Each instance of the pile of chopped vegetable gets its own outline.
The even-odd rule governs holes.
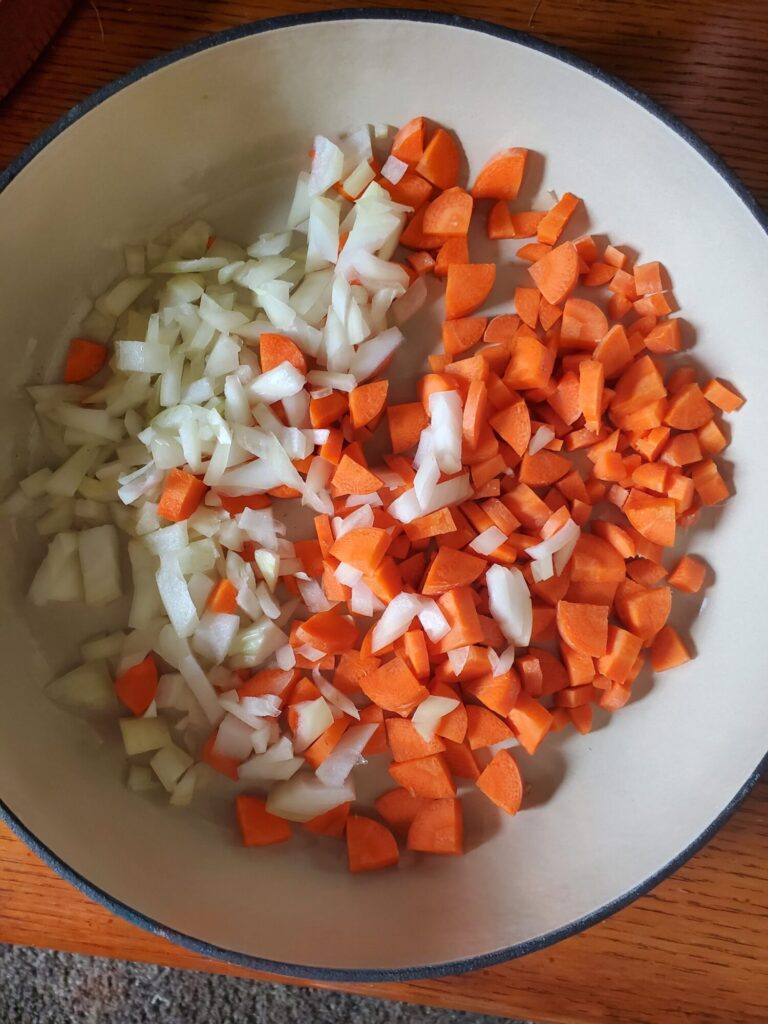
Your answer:
[[[533,754],[548,734],[571,726],[587,734],[595,709],[623,708],[646,660],[657,673],[690,660],[685,642],[668,622],[673,589],[696,594],[707,580],[704,562],[685,553],[669,572],[662,558],[704,507],[722,503],[730,494],[715,460],[727,444],[718,413],[738,410],[744,399],[718,378],[699,386],[693,366],[679,359],[684,333],[659,262],[635,264],[621,248],[566,234],[582,200],[567,192],[546,212],[512,209],[526,171],[527,149],[507,149],[490,158],[468,192],[460,186],[460,151],[452,134],[418,117],[399,130],[388,147],[384,128],[313,140],[310,172],[300,174],[284,233],[263,235],[246,249],[216,237],[202,221],[125,254],[127,276],[99,298],[70,346],[61,383],[30,387],[38,418],[59,465],[32,473],[5,504],[6,513],[32,517],[51,543],[29,591],[33,604],[68,601],[100,608],[131,592],[127,629],[83,644],[83,664],[50,685],[51,697],[78,711],[118,715],[133,790],[164,786],[172,804],[185,805],[210,770],[230,778],[243,843],[253,847],[289,840],[294,822],[321,836],[346,836],[350,871],[366,871],[398,863],[398,839],[426,854],[463,852],[462,808],[456,785],[475,786],[508,815],[519,811],[525,788],[511,747]],[[389,404],[387,370],[404,338],[401,329],[427,299],[429,274],[445,282],[442,346],[406,404]],[[486,217],[489,239],[521,239],[516,258],[528,264],[529,285],[497,297],[510,311],[489,318],[480,312],[495,284],[496,264],[469,262],[468,232],[473,217]],[[355,766],[385,756],[395,787],[377,797],[374,811],[352,813]],[[300,504],[315,518],[313,537],[288,537],[284,512]],[[126,535],[132,585],[122,582],[120,532]]]

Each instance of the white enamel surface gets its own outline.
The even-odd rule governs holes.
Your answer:
[[[97,631],[97,616],[63,609],[35,613],[23,599],[42,546],[30,530],[6,531],[0,551],[1,650],[0,796],[23,823],[68,864],[106,892],[168,927],[241,953],[320,968],[412,968],[474,956],[536,938],[594,911],[640,884],[692,842],[731,800],[765,754],[768,698],[765,634],[766,558],[760,544],[767,494],[763,441],[768,434],[765,329],[768,318],[768,243],[762,230],[713,169],[666,126],[603,83],[540,53],[478,33],[418,23],[349,21],[282,29],[213,48],[156,72],[109,99],[52,142],[0,196],[0,291],[5,485],[40,465],[29,445],[31,417],[21,384],[56,378],[73,316],[119,272],[123,244],[140,242],[189,213],[203,213],[222,234],[244,242],[282,223],[292,196],[292,181],[313,136],[376,121],[397,124],[421,112],[458,131],[472,169],[499,147],[521,144],[547,157],[533,160],[522,203],[541,187],[585,196],[592,229],[671,267],[676,297],[697,335],[696,360],[740,385],[750,400],[733,422],[736,499],[721,513],[710,513],[687,542],[713,565],[717,578],[697,619],[697,598],[678,597],[681,620],[690,621],[699,656],[692,664],[659,678],[648,693],[588,737],[552,737],[537,757],[518,756],[531,788],[526,812],[505,821],[477,793],[466,803],[470,851],[462,858],[403,860],[403,869],[365,876],[347,875],[342,844],[324,840],[258,851],[240,848],[229,809],[212,797],[189,810],[169,808],[126,789],[115,729],[102,740],[94,730],[51,706],[41,691],[46,680],[76,662],[78,640]],[[422,328],[440,317],[434,309],[408,324],[408,342],[393,368],[395,394],[408,395],[410,375],[430,346]],[[501,271],[493,297],[500,308],[526,276],[521,265]]]

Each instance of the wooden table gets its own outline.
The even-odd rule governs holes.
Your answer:
[[[682,869],[628,909],[579,936],[515,962],[465,976],[403,984],[331,986],[370,995],[480,1012],[557,1022],[766,1021],[768,1009],[768,782],[761,782],[717,837]],[[409,7],[434,6],[528,30],[571,49],[650,94],[694,128],[744,180],[764,205],[768,206],[768,7],[763,0],[644,0],[509,0],[496,4],[482,0],[437,4],[410,1]],[[80,1],[40,63],[0,106],[0,167],[71,105],[144,60],[217,30],[273,14],[315,10],[338,5],[298,0],[275,4],[258,0],[133,0],[129,4],[112,0]],[[257,975],[197,956],[137,929],[96,906],[47,869],[8,831],[0,827],[0,940],[231,974]]]

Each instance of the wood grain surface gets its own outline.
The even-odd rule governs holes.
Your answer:
[[[717,836],[683,868],[629,908],[584,933],[547,950],[495,968],[459,977],[400,984],[326,986],[380,997],[549,1022],[764,1022],[768,1015],[768,784],[762,781]],[[407,6],[420,9],[435,7],[523,29],[568,48],[651,95],[700,134],[740,176],[764,206],[768,206],[768,5],[764,0],[514,0],[433,4],[412,0]],[[220,29],[268,16],[346,5],[294,0],[280,4],[257,0],[134,0],[130,3],[80,0],[43,58],[0,105],[0,168],[10,161],[45,128],[88,94],[149,58]],[[0,940],[233,974],[259,976],[202,958],[133,927],[94,904],[49,870],[12,834],[0,826]]]

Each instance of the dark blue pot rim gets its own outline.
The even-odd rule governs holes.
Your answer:
[[[400,982],[480,970],[531,953],[573,936],[626,907],[674,872],[715,835],[758,781],[768,764],[768,752],[741,788],[705,830],[677,856],[637,886],[598,909],[566,925],[534,939],[484,954],[437,964],[387,969],[339,969],[274,961],[227,950],[176,931],[132,909],[80,875],[37,838],[0,799],[0,818],[24,841],[41,860],[81,892],[125,920],[193,952],[242,967],[292,978],[345,982]],[[768,234],[768,215],[736,175],[693,131],[640,91],[561,48],[524,33],[487,22],[444,13],[382,8],[376,10],[352,8],[271,18],[222,31],[147,62],[77,104],[26,148],[0,175],[0,193],[42,149],[77,120],[127,86],[174,62],[223,43],[283,28],[334,21],[361,20],[393,20],[439,24],[490,35],[551,56],[607,84],[659,119],[685,140],[722,177]]]

